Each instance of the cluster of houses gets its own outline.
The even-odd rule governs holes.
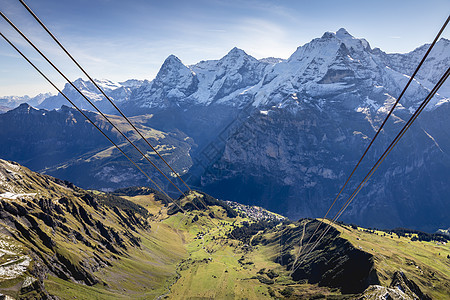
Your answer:
[[[251,206],[238,203],[231,201],[226,201],[227,205],[228,205],[235,210],[243,217],[245,217],[256,220],[265,220],[282,221],[286,219],[287,218],[282,216],[266,210],[266,209],[256,206]]]

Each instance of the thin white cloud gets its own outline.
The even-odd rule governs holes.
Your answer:
[[[234,36],[229,37],[231,41],[235,40],[238,45],[250,54],[258,58],[269,57],[267,56],[288,57],[294,51],[297,46],[295,41],[293,41],[284,27],[272,22],[266,20],[253,18],[248,18],[242,20],[235,28],[235,32],[239,32],[241,33],[238,37]]]

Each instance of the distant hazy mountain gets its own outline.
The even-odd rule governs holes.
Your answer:
[[[109,97],[119,104],[128,100],[132,90],[140,86],[144,81],[132,79],[120,83],[107,80],[95,80],[98,85],[106,92]],[[80,78],[72,83],[90,100],[100,109],[108,113],[114,110],[112,106],[90,81],[86,81]],[[83,109],[91,110],[95,110],[70,84],[66,83],[62,92],[67,96],[78,106]],[[58,94],[57,96],[49,97],[37,106],[38,108],[42,108],[50,110],[55,109],[68,104],[66,99],[62,95]]]
[[[24,96],[10,96],[0,97],[0,112],[4,112],[17,107],[22,103],[26,103],[32,106],[37,106],[42,103],[45,99],[51,96],[51,93],[45,93],[41,94],[38,94],[38,95],[34,97]]]

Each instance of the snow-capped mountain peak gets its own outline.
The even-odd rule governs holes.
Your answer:
[[[357,108],[366,96],[371,99],[378,99],[378,105],[383,108],[388,99],[397,97],[403,87],[417,65],[426,49],[419,48],[408,54],[401,54],[389,55],[378,49],[372,50],[366,40],[353,37],[347,30],[342,28],[335,32],[325,32],[321,38],[317,38],[298,48],[287,61],[276,64],[266,74],[263,83],[255,95],[255,106],[274,105],[284,101],[289,94],[293,95],[327,99],[341,95],[344,102],[348,104],[350,98],[347,94],[361,95],[352,101]],[[407,92],[403,101],[407,107],[413,107],[421,97],[426,95],[432,86],[450,63],[449,47],[447,41],[441,41],[433,51],[427,63]],[[434,102],[442,103],[444,97],[450,93],[444,86],[441,90],[440,99]],[[433,105],[429,105],[431,110]]]
[[[258,64],[258,60],[251,56],[241,49],[235,47],[231,50],[223,57],[218,61],[217,67],[221,69],[222,72],[228,71],[232,71],[233,72],[237,70],[247,64],[247,65],[252,64]]]
[[[336,37],[340,38],[344,37],[348,38],[347,37],[353,38],[353,36],[349,34],[349,33],[345,28],[341,28],[335,33]]]
[[[342,28],[335,33],[335,38],[336,38],[344,44],[351,51],[361,52],[362,51],[368,51],[370,50],[370,46],[367,40],[361,38],[356,38],[346,31],[346,30]]]
[[[306,62],[310,61],[315,58],[319,58],[322,62],[326,60],[334,59],[335,56],[342,43],[342,41],[336,38],[335,34],[331,32],[326,32],[321,38],[317,38],[306,44],[297,48],[297,50],[289,57],[288,62],[289,63],[297,61],[300,62]]]
[[[100,93],[93,83],[89,80],[85,80],[81,78],[79,78],[72,82],[74,86],[83,91],[86,91],[92,93]],[[94,79],[94,82],[101,88],[105,91],[109,91],[117,89],[123,86],[121,84],[110,80],[104,79]],[[65,89],[72,89],[72,88],[71,84],[67,83],[66,82],[64,90]]]
[[[80,88],[86,87],[86,85],[87,81],[85,81],[81,78],[77,78],[77,79],[72,82],[72,83],[75,87]],[[64,88],[72,86],[71,85],[70,83],[66,83]]]
[[[178,106],[180,105],[179,101],[183,102],[187,98],[193,94],[198,88],[198,82],[197,75],[188,66],[184,65],[180,59],[174,55],[169,55],[164,62],[154,80],[150,82],[145,82],[133,92],[132,102],[140,102],[141,106],[149,108],[158,108],[163,109],[172,106]]]
[[[156,86],[163,85],[173,87],[179,85],[185,86],[188,82],[192,81],[195,75],[188,67],[183,64],[179,58],[174,55],[171,55],[167,57],[159,71],[154,81],[153,80],[153,85],[158,85]]]
[[[370,46],[366,39],[362,39],[356,38],[349,33],[346,29],[342,28],[335,33],[335,37],[340,40],[350,49],[352,48],[357,51],[368,50],[370,49]]]
[[[26,103],[34,107],[36,107],[42,103],[45,99],[50,97],[53,95],[50,93],[41,93],[33,97],[27,96],[29,95],[21,96],[8,96],[0,97],[0,112],[2,112],[2,107],[4,111],[18,107],[21,103]]]
[[[165,59],[165,60],[161,68],[161,70],[163,70],[171,68],[176,68],[183,67],[184,65],[178,57],[172,54]]]
[[[226,56],[236,57],[243,56],[247,56],[248,54],[243,50],[239,48],[235,47],[231,49]]]
[[[133,99],[133,103],[146,103],[143,107],[162,108],[195,104],[206,106],[217,103],[238,107],[251,103],[255,106],[277,105],[284,101],[288,95],[297,95],[296,97],[328,98],[332,95],[342,95],[343,99],[348,99],[345,93],[357,93],[364,89],[364,95],[352,99],[356,110],[365,101],[357,99],[378,99],[377,107],[384,107],[386,100],[396,96],[407,79],[408,74],[401,66],[408,65],[401,61],[396,68],[395,58],[380,50],[372,49],[365,39],[353,37],[346,29],[342,28],[335,32],[328,32],[297,49],[287,60],[257,60],[243,50],[235,47],[219,60],[202,61],[195,65],[185,66],[176,56],[170,55],[163,64],[156,78]],[[415,81],[406,97],[412,99],[413,94],[423,95],[430,84]],[[436,76],[430,68],[429,74],[424,77],[434,80]],[[410,55],[407,60],[418,60]],[[439,61],[445,61],[445,53],[443,58],[439,56]],[[416,56],[421,50],[415,50]],[[407,54],[399,56],[405,58]],[[297,105],[302,105],[300,100]]]

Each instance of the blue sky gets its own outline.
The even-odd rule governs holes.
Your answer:
[[[216,0],[192,0],[188,1],[172,0],[157,1],[149,0],[25,0],[28,4],[93,77],[122,81],[133,78],[152,80],[166,57],[173,53],[186,64],[193,64],[201,60],[218,59],[236,46],[257,58],[273,56],[287,58],[300,46],[328,31],[336,31],[343,26],[355,37],[365,37],[373,47],[378,47],[387,52],[408,52],[421,45],[430,42],[450,12],[450,0],[405,0],[351,1],[235,0],[220,1]],[[34,95],[40,92],[55,92],[51,86],[42,78],[2,40],[0,40],[0,96],[13,95]],[[51,57],[73,80],[83,76],[58,49],[28,14],[17,0],[1,0],[0,9]],[[4,21],[0,19],[0,30],[9,37],[62,87],[64,83],[9,27]],[[443,36],[449,39],[450,33],[448,28]]]

